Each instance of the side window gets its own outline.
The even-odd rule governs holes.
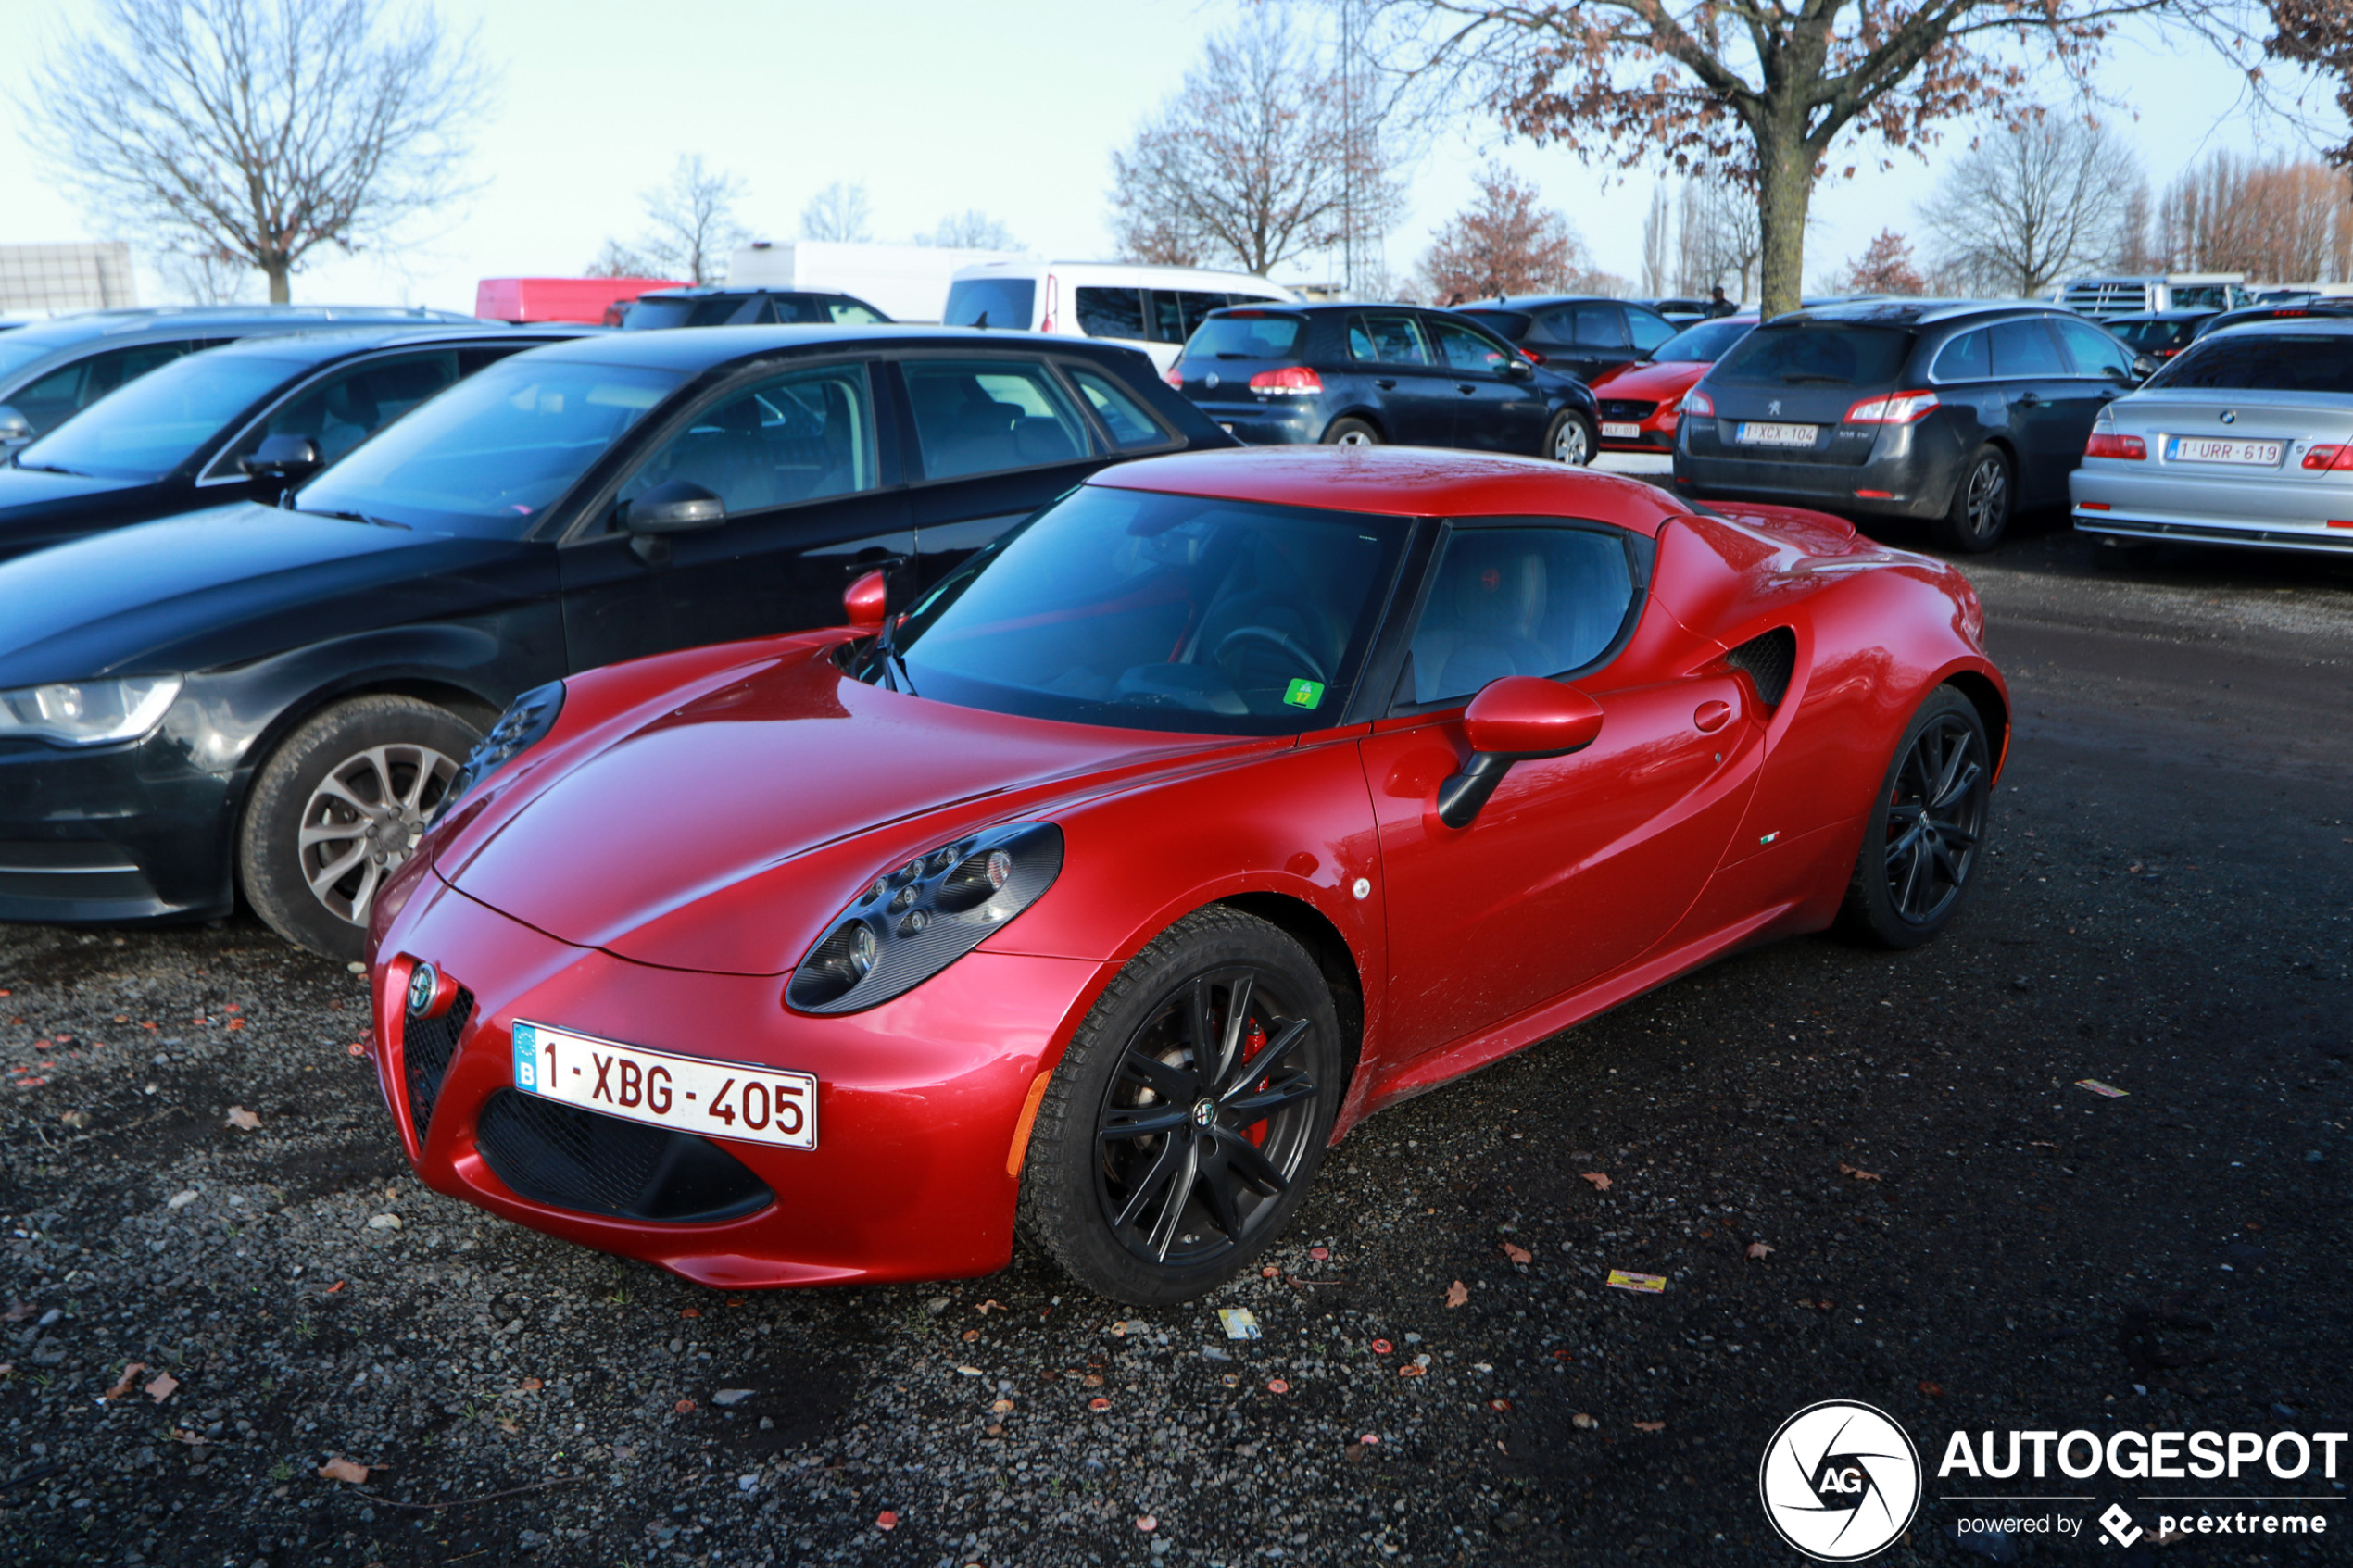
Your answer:
[[[1937,355],[1931,373],[1934,380],[1952,382],[1986,379],[1992,374],[1989,349],[1989,333],[1982,329],[1962,334],[1949,341]]]
[[[1382,363],[1421,365],[1432,363],[1414,317],[1399,314],[1367,314],[1352,319],[1351,340],[1353,356]],[[1355,346],[1361,339],[1371,349],[1369,353],[1359,352]]]
[[[1499,346],[1478,333],[1456,323],[1431,319],[1424,323],[1436,343],[1444,362],[1451,368],[1493,372],[1509,358]]]
[[[827,302],[825,308],[827,319],[832,324],[862,325],[884,323],[885,319],[880,313],[854,300],[837,299]]]
[[[877,483],[872,397],[867,366],[852,363],[799,370],[756,383],[702,409],[630,477],[619,493],[623,501],[674,480],[698,484],[720,497],[732,516],[871,489]]]
[[[9,400],[40,435],[122,385],[202,345],[176,342],[140,345],[99,354],[73,362],[19,389]]]
[[[112,391],[187,353],[195,345],[177,342],[142,345],[101,355],[89,361],[89,373],[80,392],[78,407],[86,407]]]
[[[2051,326],[2057,332],[2079,377],[2130,380],[2132,376],[2132,353],[2111,334],[2085,321],[2060,317],[2051,319]]]
[[[1614,349],[1629,346],[1623,313],[1615,305],[1589,304],[1574,307],[1575,323],[1573,340],[1578,346]]]
[[[925,477],[937,480],[1076,460],[1088,456],[1088,445],[1080,418],[1042,366],[1008,360],[907,360],[902,365]]]
[[[1076,290],[1077,318],[1082,331],[1089,336],[1140,340],[1146,337],[1143,297],[1141,289],[1082,286]]]
[[[1543,344],[1568,345],[1577,342],[1575,312],[1570,307],[1560,307],[1541,313],[1532,319],[1529,340]]]
[[[1614,641],[1634,599],[1634,582],[1623,542],[1596,529],[1552,528],[1455,529],[1447,540],[1411,646],[1416,703],[1465,700],[1491,681],[1510,674],[1550,677],[1579,670],[1600,657]]]
[[[2064,377],[2070,372],[2056,343],[2040,320],[2023,319],[1999,322],[1990,328],[1992,375],[1997,378]]]
[[[1629,330],[1632,346],[1638,351],[1646,354],[1657,348],[1676,333],[1677,329],[1663,318],[1643,310],[1629,309],[1624,313]]]
[[[1118,449],[1127,450],[1161,445],[1170,440],[1167,433],[1126,389],[1119,387],[1109,376],[1093,370],[1069,368],[1066,371],[1081,395],[1100,419]]]
[[[332,464],[365,439],[459,378],[457,352],[446,350],[350,366],[309,384],[250,428],[208,470],[207,479],[239,478],[238,460],[257,450],[266,437],[282,434],[307,436],[316,443],[323,460]]]

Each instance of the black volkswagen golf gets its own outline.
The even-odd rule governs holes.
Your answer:
[[[1576,464],[1589,463],[1597,446],[1598,404],[1583,382],[1537,366],[1499,338],[1458,314],[1396,306],[1335,305],[1234,307],[1212,312],[1193,333],[1166,379],[1227,430],[1249,444],[1389,444],[1478,449],[1543,456]]]
[[[1717,362],[1685,397],[1674,460],[1674,484],[1692,497],[1750,498],[1929,521],[1940,544],[1967,553],[1990,549],[2000,541],[2016,508],[2065,503],[2068,480],[2101,408],[2139,383],[2133,353],[2109,333],[2074,314],[2032,304],[1903,300],[1830,306],[1791,313],[1758,327]]]
[[[584,668],[696,645],[839,623],[852,579],[878,568],[901,599],[1097,469],[1131,456],[1232,444],[1127,348],[1065,338],[947,330],[730,327],[599,335],[516,355],[439,395],[273,507],[249,503],[116,529],[0,564],[0,919],[87,922],[222,914],[239,893],[282,935],[326,955],[357,957],[375,889],[402,859],[483,733],[516,696]]]

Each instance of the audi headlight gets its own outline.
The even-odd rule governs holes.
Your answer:
[[[786,991],[787,1004],[800,1011],[827,1015],[861,1010],[900,995],[945,969],[1035,901],[1052,884],[1063,865],[1064,839],[1052,823],[1032,822],[1001,825],[938,847],[875,878],[832,923],[796,967]]]
[[[155,728],[183,686],[180,676],[151,676],[111,680],[57,684],[0,691],[0,737],[14,736],[39,739],[57,746],[79,747],[138,739]]]
[[[529,690],[519,696],[470,753],[463,766],[447,787],[435,819],[447,815],[473,786],[545,737],[560,715],[565,691],[562,681],[555,681]]]

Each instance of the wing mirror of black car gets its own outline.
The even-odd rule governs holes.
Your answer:
[[[622,526],[631,536],[631,552],[648,566],[666,564],[671,552],[670,535],[718,528],[726,521],[725,503],[711,491],[687,481],[673,480],[656,486],[623,505],[618,517]]]
[[[1443,781],[1437,793],[1437,815],[1447,827],[1460,829],[1471,825],[1514,763],[1567,755],[1588,747],[1600,734],[1604,712],[1593,699],[1572,686],[1539,677],[1511,676],[1492,681],[1475,696],[1465,713],[1464,727],[1472,753],[1461,771]]]
[[[2161,367],[2159,359],[2142,352],[2133,357],[2131,368],[2131,379],[2136,383],[2145,381]]]
[[[238,459],[238,467],[254,481],[258,495],[274,495],[293,488],[325,466],[319,445],[311,437],[288,433],[268,435],[253,452]]]
[[[1504,361],[1502,368],[1503,375],[1516,381],[1526,381],[1532,378],[1535,367],[1531,362],[1524,358],[1516,358]]]
[[[0,404],[0,449],[12,450],[31,443],[35,433],[29,419],[12,407]]]

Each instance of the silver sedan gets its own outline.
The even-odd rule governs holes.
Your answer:
[[[2164,540],[2353,554],[2353,321],[2283,320],[2246,324],[2207,336],[2165,366],[2139,390],[2110,404],[2096,419],[2082,463],[2070,477],[2074,526],[2102,546],[2098,555],[2112,561],[2148,555]]]

